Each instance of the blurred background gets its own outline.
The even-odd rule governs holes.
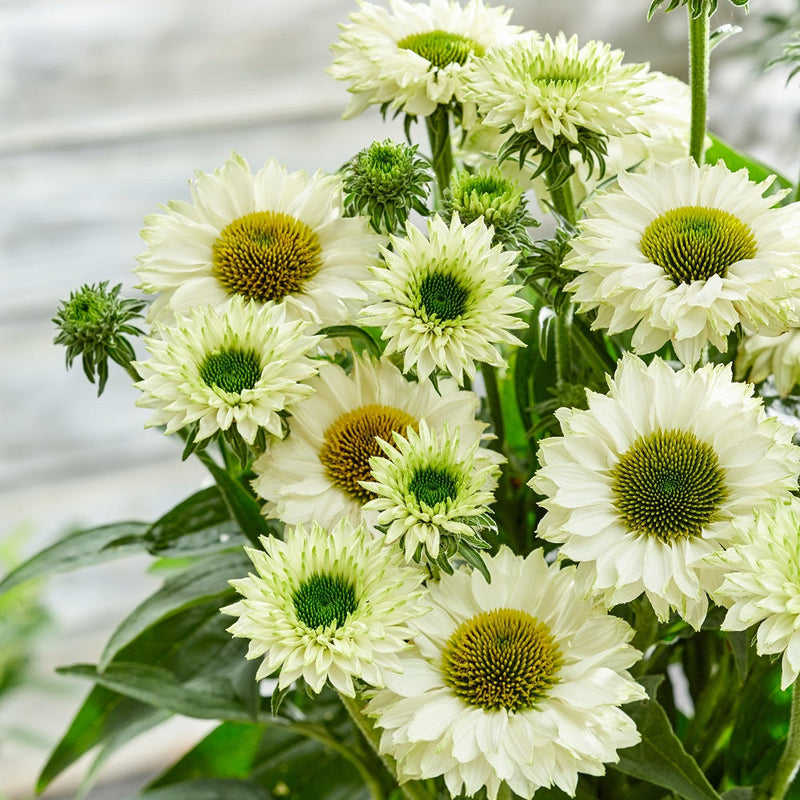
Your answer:
[[[325,73],[338,26],[356,6],[354,0],[45,0],[0,0],[0,473],[0,572],[72,529],[126,519],[153,520],[202,484],[205,472],[191,461],[181,464],[177,445],[143,426],[147,413],[133,406],[137,395],[124,374],[114,371],[100,400],[78,367],[66,373],[63,352],[52,345],[52,318],[59,301],[84,282],[123,282],[131,295],[142,218],[170,199],[188,199],[188,181],[195,170],[212,171],[235,149],[256,168],[273,155],[292,169],[333,170],[372,139],[402,135],[400,123],[382,123],[376,108],[349,122],[339,121],[348,93]],[[56,665],[96,660],[111,629],[160,582],[145,572],[148,560],[133,558],[63,575],[0,601],[0,800],[30,798],[37,773],[90,686],[53,674]],[[754,0],[749,17],[722,0],[713,24],[740,23],[746,33],[724,43],[712,58],[711,129],[794,179],[799,170],[800,79],[785,87],[786,69],[759,72],[786,36],[783,25],[800,26],[800,0]],[[685,13],[681,10],[646,21],[649,0],[519,0],[512,21],[527,27],[606,40],[627,51],[629,61],[641,61],[686,79]],[[128,745],[105,766],[92,800],[127,798],[210,726],[179,718]],[[72,797],[86,763],[64,774],[44,796]]]

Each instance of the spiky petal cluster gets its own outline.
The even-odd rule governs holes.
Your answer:
[[[301,321],[286,322],[283,306],[268,305],[262,306],[235,296],[223,314],[208,306],[199,306],[172,327],[156,325],[155,335],[144,339],[152,358],[135,364],[143,379],[135,385],[143,392],[136,405],[155,410],[146,426],[164,425],[168,435],[197,422],[196,441],[202,441],[217,432],[235,428],[246,443],[252,444],[260,428],[277,437],[283,437],[281,413],[314,391],[304,382],[318,372],[316,364],[309,356],[321,338],[309,334],[309,324]]]
[[[385,540],[389,543],[401,541],[407,562],[418,556],[420,546],[430,560],[437,561],[442,540],[451,540],[456,546],[461,537],[475,538],[477,528],[485,523],[499,474],[499,466],[480,448],[478,440],[462,447],[458,430],[453,430],[446,424],[437,433],[422,420],[417,431],[409,428],[405,437],[394,433],[394,445],[379,441],[384,457],[371,458],[372,480],[362,484],[377,496],[364,506],[365,511],[378,512],[377,525],[385,528]]]
[[[344,519],[329,531],[314,523],[308,530],[300,526],[288,532],[285,542],[273,537],[261,537],[263,550],[246,548],[256,572],[243,579],[230,582],[244,599],[222,609],[223,613],[239,617],[229,629],[233,636],[250,639],[248,659],[264,658],[255,677],[259,680],[280,669],[279,685],[282,689],[301,677],[315,693],[320,691],[328,680],[341,693],[353,697],[355,678],[374,686],[382,686],[387,673],[400,669],[398,657],[410,635],[409,621],[425,611],[420,584],[425,574],[417,568],[405,566],[400,555],[369,535],[362,525],[354,528]]]
[[[435,216],[428,222],[428,238],[412,225],[407,224],[407,237],[391,237],[391,249],[384,249],[385,267],[372,268],[373,280],[364,285],[382,301],[364,308],[361,318],[365,323],[383,327],[382,337],[388,340],[387,353],[403,353],[405,372],[414,368],[421,379],[426,379],[435,369],[446,371],[463,384],[465,374],[472,378],[476,375],[475,361],[503,367],[505,362],[497,346],[501,344],[516,345],[522,342],[509,331],[527,326],[515,315],[530,309],[529,302],[517,296],[522,286],[508,281],[513,271],[516,253],[502,250],[501,246],[492,246],[492,232],[480,218],[465,227],[455,215],[448,226],[441,217]]]
[[[774,376],[775,385],[780,395],[785,396],[791,393],[793,389],[800,381],[800,329],[796,328],[776,336],[764,336],[755,334],[744,338],[740,344],[735,364],[737,374],[753,383],[759,383],[771,375]]]
[[[796,485],[800,462],[800,449],[792,444],[792,429],[765,414],[761,400],[753,396],[752,385],[732,382],[730,367],[708,365],[696,371],[686,368],[676,371],[658,357],[649,366],[633,355],[625,354],[605,395],[588,392],[588,410],[560,409],[556,413],[564,435],[543,440],[539,452],[540,469],[529,484],[545,498],[540,503],[546,510],[537,531],[542,538],[560,544],[562,555],[576,562],[585,562],[594,574],[594,589],[607,592],[610,604],[629,602],[644,592],[661,620],[674,609],[695,628],[699,628],[708,610],[708,593],[717,590],[723,574],[718,566],[712,566],[705,558],[732,542],[734,520],[750,518],[754,509],[768,506],[776,498],[787,498]]]
[[[401,672],[387,676],[385,690],[378,691],[365,710],[383,730],[379,748],[396,759],[401,778],[414,780],[443,776],[451,796],[472,796],[484,786],[489,800],[495,800],[502,782],[520,797],[531,797],[538,788],[555,786],[574,796],[579,773],[603,775],[606,763],[618,761],[617,750],[636,744],[640,738],[633,721],[619,708],[621,704],[645,698],[644,690],[627,672],[641,654],[628,644],[634,632],[623,620],[603,613],[591,599],[581,599],[576,584],[576,569],[547,565],[539,548],[523,559],[504,547],[487,562],[491,584],[477,571],[460,570],[430,587],[431,612],[412,623],[415,632],[412,649],[400,655]]]
[[[747,332],[776,335],[797,322],[800,291],[800,255],[796,243],[800,234],[800,210],[794,205],[775,209],[782,192],[763,197],[771,181],[755,184],[749,180],[746,170],[732,172],[722,163],[698,166],[689,158],[673,164],[655,164],[644,174],[620,174],[618,188],[600,195],[587,206],[569,257],[562,266],[580,273],[567,286],[582,312],[597,311],[594,327],[607,329],[610,335],[633,329],[632,348],[637,353],[651,353],[670,341],[682,363],[695,365],[707,343],[725,352],[728,335],[740,322]]]
[[[776,502],[773,507],[757,511],[754,518],[741,520],[736,525],[737,536],[731,546],[717,557],[725,572],[725,578],[714,599],[728,608],[722,630],[744,630],[758,624],[755,640],[759,655],[782,655],[782,690],[787,688],[800,676],[800,501],[794,498],[788,503]]]
[[[372,104],[416,116],[429,116],[440,106],[461,101],[465,67],[473,57],[496,45],[505,46],[521,28],[508,25],[510,12],[501,7],[491,8],[484,5],[483,0],[470,0],[463,6],[455,0],[433,0],[423,3],[410,3],[403,0],[391,0],[389,10],[368,2],[360,2],[360,10],[350,15],[350,23],[341,25],[341,41],[331,46],[336,57],[329,71],[336,79],[346,81],[353,96],[343,116],[347,118],[355,117]]]

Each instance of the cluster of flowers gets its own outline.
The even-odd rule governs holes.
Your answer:
[[[743,329],[736,376],[760,381],[773,372],[779,392],[788,394],[800,376],[800,211],[744,173],[687,159],[687,87],[599,43],[519,31],[503,9],[439,0],[416,4],[395,0],[389,10],[365,2],[342,29],[331,73],[351,86],[350,117],[372,105],[425,120],[434,135],[443,109],[458,123],[464,171],[455,174],[423,231],[408,218],[412,209],[425,214],[427,171],[414,148],[379,142],[358,155],[340,175],[291,173],[272,160],[256,173],[236,154],[216,173],[196,175],[191,202],[175,202],[147,220],[138,275],[145,292],[158,294],[149,311],[148,359],[134,363],[150,424],[184,436],[189,453],[218,438],[243,455],[265,515],[286,524],[286,534],[249,550],[255,573],[233,583],[243,599],[223,610],[236,618],[230,632],[250,640],[249,658],[263,658],[258,679],[279,671],[279,688],[301,679],[316,693],[328,682],[344,696],[358,698],[403,781],[443,776],[450,793],[497,795],[502,783],[521,796],[554,785],[574,795],[579,772],[598,775],[640,736],[621,705],[647,696],[628,671],[642,656],[630,643],[634,630],[608,610],[644,595],[662,621],[674,612],[698,630],[712,600],[730,608],[723,627],[736,630],[758,623],[759,653],[783,653],[784,686],[800,673],[800,501],[795,500],[800,460],[792,429],[768,415],[750,383],[736,382],[730,365],[706,362],[710,348],[726,354],[730,335]],[[542,498],[537,547],[515,556],[492,526],[491,509],[505,456],[479,415],[482,392],[478,374],[505,369],[531,308],[532,290],[519,269],[531,246],[524,190],[543,198],[566,187],[584,206],[568,255],[559,266],[565,292],[596,329],[631,342],[604,394],[588,391],[585,407],[558,410],[562,435],[542,439],[530,488]],[[543,542],[559,545],[557,558],[544,558]],[[654,355],[673,352],[681,366]]]

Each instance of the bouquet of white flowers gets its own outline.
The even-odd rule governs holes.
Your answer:
[[[690,84],[650,70],[607,44],[522,30],[510,24],[510,11],[475,0],[392,1],[388,8],[363,1],[342,28],[330,72],[353,93],[345,118],[379,105],[382,114],[403,115],[408,142],[373,141],[334,174],[291,172],[272,159],[255,172],[238,153],[212,174],[197,173],[189,200],[171,202],[145,221],[137,285],[154,300],[122,299],[120,286],[85,285],[59,307],[57,340],[103,391],[110,359],[131,374],[153,427],[182,440],[183,458],[199,458],[211,482],[154,523],[121,522],[71,534],[6,576],[2,591],[34,576],[143,551],[171,566],[162,587],[119,624],[98,664],[66,667],[95,685],[43,772],[39,788],[96,745],[103,755],[174,714],[218,720],[220,725],[142,793],[149,800],[529,798],[759,800],[800,797],[800,699],[788,693],[800,673],[800,448],[795,442],[800,364],[800,210],[797,186],[706,132],[709,51],[726,33],[710,31],[717,0],[653,0],[650,17],[682,7],[689,20]]]

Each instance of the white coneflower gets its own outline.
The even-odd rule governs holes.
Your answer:
[[[521,28],[507,25],[511,12],[501,7],[489,8],[480,0],[471,0],[464,6],[454,0],[432,0],[426,3],[409,3],[402,0],[391,0],[389,9],[361,1],[359,11],[350,15],[350,22],[341,26],[341,41],[331,46],[336,57],[329,71],[336,79],[349,82],[349,91],[354,95],[343,117],[353,118],[374,103],[415,116],[429,116],[439,107],[461,99],[465,66],[472,57],[482,55],[491,46],[507,44]]]
[[[208,306],[201,306],[179,319],[175,327],[155,326],[157,335],[144,340],[152,358],[135,364],[143,379],[135,385],[143,392],[136,405],[155,409],[146,426],[165,425],[167,435],[197,422],[196,441],[202,441],[217,432],[235,428],[245,441],[252,444],[260,428],[277,437],[283,437],[282,412],[314,391],[304,381],[316,374],[318,365],[307,355],[315,349],[321,337],[309,335],[309,324],[301,321],[286,322],[283,306],[262,306],[235,296],[223,314]]]
[[[330,527],[344,514],[356,525],[362,518],[364,504],[375,495],[362,485],[371,478],[370,458],[383,455],[378,439],[391,443],[394,431],[403,435],[423,419],[433,428],[438,429],[446,422],[459,429],[465,447],[481,439],[486,425],[474,419],[480,402],[474,393],[460,390],[452,379],[440,381],[438,393],[430,382],[419,383],[406,380],[398,369],[387,360],[375,361],[357,358],[351,374],[335,364],[325,364],[320,369],[319,376],[308,382],[316,394],[295,407],[290,423],[291,432],[284,440],[276,442],[252,465],[257,475],[252,486],[267,502],[264,513],[290,524],[317,522]]]
[[[302,171],[290,173],[273,158],[253,176],[245,159],[235,154],[214,174],[198,173],[192,188],[192,202],[170,202],[163,213],[147,216],[142,234],[148,245],[136,271],[145,292],[162,294],[152,304],[149,319],[171,323],[176,316],[201,303],[223,308],[237,294],[260,303],[279,302],[286,306],[287,319],[306,319],[318,325],[334,325],[350,320],[366,298],[357,281],[368,277],[367,266],[373,262],[382,238],[371,232],[367,220],[360,217],[343,218],[342,178],[318,173],[311,176]]]
[[[740,322],[746,331],[776,335],[798,320],[797,296],[800,291],[800,255],[796,244],[800,231],[800,212],[794,207],[773,208],[783,194],[763,195],[770,181],[755,185],[743,170],[733,173],[722,163],[698,166],[689,158],[671,165],[657,164],[643,174],[619,174],[619,188],[598,196],[588,205],[563,268],[580,273],[566,287],[583,313],[597,309],[594,326],[614,334],[633,329],[632,347],[636,353],[651,353],[670,341],[682,363],[695,365],[707,344],[727,351],[727,337]]]
[[[391,237],[392,249],[384,251],[385,268],[372,268],[374,279],[364,285],[382,300],[364,309],[360,319],[367,324],[383,327],[381,336],[388,341],[386,353],[402,353],[406,373],[414,367],[422,381],[437,369],[449,372],[461,384],[465,375],[475,378],[475,361],[503,367],[505,362],[498,349],[499,344],[517,345],[522,343],[509,330],[526,327],[526,322],[514,315],[528,310],[531,304],[516,295],[522,285],[509,282],[517,254],[492,243],[492,232],[480,218],[466,226],[454,215],[449,226],[437,215],[428,222],[428,239],[409,222],[406,237]]]
[[[409,426],[404,437],[395,432],[392,446],[382,441],[383,457],[371,458],[372,479],[362,485],[377,496],[364,506],[364,510],[378,512],[377,524],[385,527],[385,540],[390,543],[401,541],[407,561],[413,559],[420,548],[434,562],[439,556],[441,540],[448,538],[456,542],[462,537],[475,538],[476,529],[488,515],[500,469],[475,440],[470,447],[462,448],[458,429],[452,430],[446,423],[438,434],[421,419],[418,432]]]
[[[239,619],[228,629],[235,636],[251,640],[247,658],[264,658],[255,677],[259,680],[280,669],[278,684],[282,689],[301,677],[315,693],[320,691],[328,680],[339,692],[354,697],[354,677],[374,686],[382,686],[387,671],[399,670],[398,656],[410,634],[408,622],[423,613],[421,582],[424,573],[417,568],[405,566],[400,555],[371,537],[362,526],[354,528],[343,520],[329,531],[315,524],[306,531],[301,525],[289,532],[285,541],[272,537],[261,537],[263,550],[246,548],[257,572],[244,579],[230,581],[244,599],[221,610]]]
[[[641,739],[634,723],[619,706],[646,697],[643,689],[627,671],[642,655],[629,644],[634,632],[625,621],[602,612],[591,599],[583,599],[576,587],[575,568],[559,569],[558,564],[547,565],[539,549],[524,558],[503,547],[495,557],[486,560],[491,584],[479,573],[460,570],[430,587],[431,612],[413,622],[413,649],[400,655],[401,671],[386,676],[386,689],[377,692],[365,709],[382,731],[380,750],[396,758],[401,778],[414,780],[443,776],[451,796],[472,795],[485,786],[488,798],[495,800],[502,782],[520,797],[530,797],[538,788],[555,786],[574,796],[579,773],[604,775],[604,764],[618,761],[617,750],[636,744]]]
[[[800,382],[800,327],[775,336],[752,335],[744,337],[740,344],[735,365],[737,375],[747,378],[751,383],[759,383],[772,374],[779,395],[786,397]]]
[[[529,484],[546,498],[540,503],[546,510],[537,532],[544,539],[561,544],[560,554],[577,562],[586,562],[594,571],[594,589],[607,592],[610,604],[628,602],[644,592],[661,620],[673,609],[698,630],[708,608],[708,593],[718,589],[722,570],[705,562],[708,555],[725,547],[733,536],[732,521],[751,516],[754,508],[765,507],[775,498],[785,498],[797,485],[800,450],[792,444],[792,430],[764,412],[761,400],[753,396],[752,385],[732,382],[730,367],[708,365],[695,371],[685,367],[677,372],[658,357],[648,366],[634,355],[625,354],[610,384],[608,396],[588,392],[588,410],[562,409],[556,412],[564,435],[543,440],[539,451],[540,469]]]

